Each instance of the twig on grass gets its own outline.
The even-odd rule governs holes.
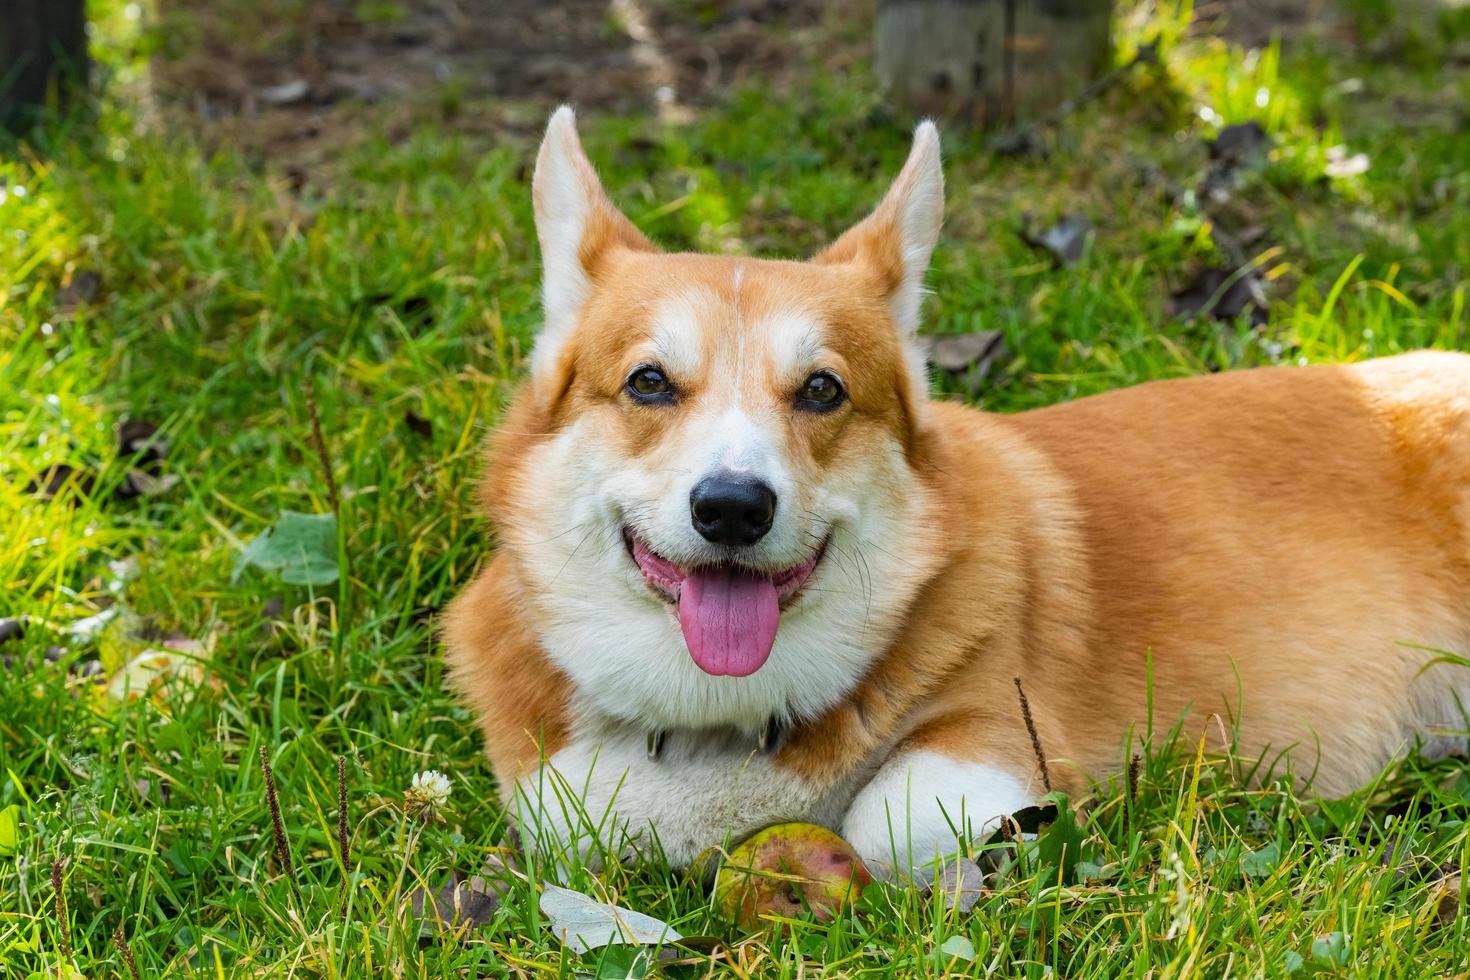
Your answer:
[[[1043,785],[1047,793],[1053,791],[1046,760],[1034,722],[1029,703],[1020,678],[1016,677],[1014,682],[1018,692],[1022,714],[1039,767]]]

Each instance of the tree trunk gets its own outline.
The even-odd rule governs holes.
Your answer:
[[[64,108],[73,94],[84,88],[88,69],[85,24],[85,0],[0,0],[0,128],[18,130],[30,126],[47,107]]]
[[[1111,64],[1111,0],[879,0],[876,37],[877,71],[896,100],[917,114],[949,116],[988,126],[1046,112],[1072,96]]]

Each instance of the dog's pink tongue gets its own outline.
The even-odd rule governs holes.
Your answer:
[[[773,647],[779,621],[778,591],[770,579],[736,571],[720,569],[705,569],[690,572],[681,584],[678,606],[679,620],[691,657],[702,670],[713,675],[748,676],[765,664]]]

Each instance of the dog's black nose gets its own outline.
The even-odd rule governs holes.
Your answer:
[[[714,543],[734,546],[755,544],[771,529],[777,505],[776,493],[760,479],[730,474],[717,474],[697,482],[691,493],[691,516],[693,527],[705,538]]]

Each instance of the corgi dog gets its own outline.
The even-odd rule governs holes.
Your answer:
[[[1120,771],[1152,725],[1260,759],[1326,795],[1349,793],[1411,749],[1433,756],[1465,749],[1470,670],[1436,661],[1436,651],[1470,652],[1470,355],[1427,351],[1351,365],[1271,368],[1156,382],[1010,416],[932,399],[917,337],[925,272],[940,232],[944,199],[939,137],[931,122],[918,125],[907,161],[876,209],[808,262],[660,252],[609,200],[580,144],[570,108],[552,116],[534,168],[534,212],[543,263],[543,318],[524,385],[492,437],[482,500],[495,532],[495,554],[446,612],[443,627],[452,682],[478,715],[490,763],[523,840],[606,861],[643,849],[677,865],[776,821],[810,821],[839,831],[869,863],[917,870],[1045,794],[1015,687],[1023,685],[1054,787],[1076,794]]]

